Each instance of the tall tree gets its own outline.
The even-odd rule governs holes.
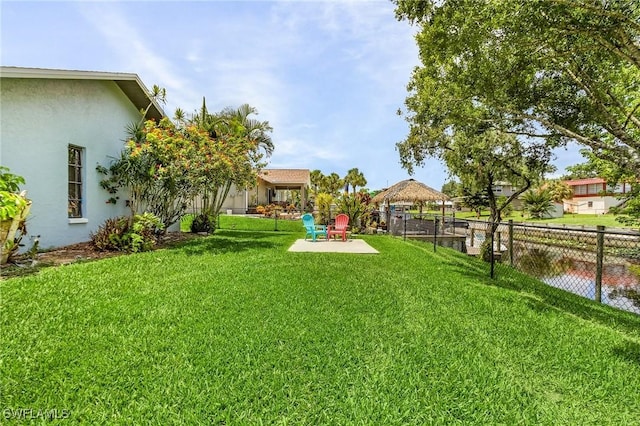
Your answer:
[[[348,187],[351,186],[353,190],[353,194],[355,195],[357,187],[363,187],[368,183],[362,172],[360,172],[358,168],[351,168],[347,173],[343,181],[345,183],[347,192],[348,192]]]
[[[319,193],[322,186],[322,183],[325,177],[321,171],[317,169],[316,170],[312,170],[310,173],[310,178],[312,190],[314,196],[318,194]]]
[[[454,198],[460,196],[460,187],[459,183],[453,180],[446,182],[442,185],[441,192],[447,195],[451,198]]]
[[[210,114],[207,109],[205,97],[200,112],[193,115],[191,124],[201,129],[207,133],[213,146],[222,145],[222,151],[227,150],[228,156],[223,152],[211,153],[206,160],[216,167],[210,167],[206,174],[202,176],[199,196],[202,203],[202,213],[203,217],[211,218],[216,217],[232,186],[245,187],[255,184],[257,173],[265,164],[261,159],[272,154],[274,147],[270,134],[272,129],[267,120],[263,122],[253,119],[252,114],[257,114],[257,110],[248,104],[244,104],[237,108],[226,108],[216,114]],[[223,163],[216,163],[219,158]]]
[[[640,177],[640,7],[632,0],[607,1],[575,0],[487,1],[475,0],[395,0],[397,17],[419,24],[420,30],[416,38],[420,51],[421,66],[415,69],[408,87],[410,93],[406,103],[409,113],[410,133],[408,138],[398,145],[403,165],[409,169],[429,155],[429,143],[459,131],[475,131],[479,128],[492,128],[518,135],[541,137],[552,147],[572,139],[590,148],[599,158],[616,163],[625,171]]]
[[[444,138],[430,146],[431,154],[444,160],[451,173],[459,178],[467,196],[477,197],[478,193],[485,197],[491,213],[490,220],[496,225],[488,231],[494,232],[502,218],[503,211],[520,195],[542,179],[543,174],[550,170],[549,163],[551,152],[545,144],[525,143],[514,136],[496,131],[487,131],[471,137],[462,132],[448,138]],[[493,190],[496,183],[507,181],[517,188],[509,197],[500,198]]]
[[[564,200],[571,199],[573,195],[573,192],[570,186],[563,182],[562,180],[554,179],[546,182],[545,187],[550,196],[552,201],[556,203],[563,203]]]
[[[322,191],[332,195],[334,197],[338,196],[342,187],[343,187],[344,183],[338,174],[334,172],[330,174],[325,176],[322,183]]]

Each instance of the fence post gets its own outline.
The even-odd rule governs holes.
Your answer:
[[[508,246],[510,262],[510,266],[513,267],[514,262],[513,249],[513,220],[511,219],[507,222],[509,222],[508,229]]]
[[[595,301],[601,302],[601,292],[603,269],[604,247],[604,237],[605,227],[600,224],[597,228],[597,236],[596,269],[595,294]]]
[[[406,231],[407,219],[406,215],[403,210],[403,240],[406,241]]]
[[[436,252],[437,242],[438,226],[439,220],[437,216],[434,216],[434,238],[433,242],[434,246],[434,252]]]
[[[475,232],[475,228],[473,226],[469,226],[468,230],[469,229],[471,230],[470,241],[470,246],[473,247],[474,245]]]
[[[490,250],[490,261],[491,265],[490,270],[490,276],[493,280],[494,277],[495,261],[494,236],[493,221],[491,221],[490,224],[490,228],[491,234],[489,250]]]

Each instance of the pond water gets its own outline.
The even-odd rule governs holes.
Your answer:
[[[520,270],[538,278],[549,285],[595,300],[596,290],[596,262],[594,253],[569,249],[559,249],[537,244],[519,243],[517,249],[514,245],[514,265]],[[601,295],[601,302],[623,310],[640,314],[640,264],[635,264],[627,259],[610,256],[605,256],[603,263]]]

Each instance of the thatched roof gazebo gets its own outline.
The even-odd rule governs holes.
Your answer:
[[[373,197],[371,202],[378,204],[386,203],[387,223],[389,222],[390,215],[390,211],[389,207],[392,202],[410,202],[421,205],[426,202],[433,201],[442,201],[442,205],[444,210],[444,201],[451,199],[447,195],[413,179],[407,179],[397,183]]]

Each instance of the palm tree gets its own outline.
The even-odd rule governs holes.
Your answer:
[[[310,172],[310,180],[313,191],[314,196],[319,193],[319,190],[325,177],[320,170],[317,169]]]
[[[274,147],[271,136],[269,134],[273,130],[268,121],[259,121],[249,117],[253,114],[258,114],[257,109],[248,104],[244,104],[236,109],[227,108],[222,111],[219,116],[224,124],[227,132],[253,140],[257,149],[263,149],[268,157],[273,153]]]
[[[334,172],[324,178],[322,187],[323,191],[328,193],[334,196],[337,196],[344,183],[343,181],[337,173]]]
[[[226,140],[232,144],[234,140],[242,140],[249,143],[250,148],[245,149],[245,154],[252,164],[254,169],[261,167],[262,150],[267,157],[273,153],[274,147],[270,134],[273,129],[266,120],[262,122],[252,118],[251,114],[257,114],[257,110],[246,103],[236,109],[227,108],[216,114],[209,114],[206,105],[206,100],[203,96],[203,103],[199,112],[193,115],[191,122],[208,132],[210,139]],[[203,207],[201,214],[212,218],[217,215],[233,184],[238,182],[230,178],[225,183],[214,183],[212,187],[204,187],[201,194]]]
[[[356,192],[356,187],[363,187],[368,183],[363,174],[363,173],[358,170],[358,168],[351,168],[347,173],[347,174],[343,180],[346,185],[346,189],[348,193],[348,186],[352,186],[354,195]]]

